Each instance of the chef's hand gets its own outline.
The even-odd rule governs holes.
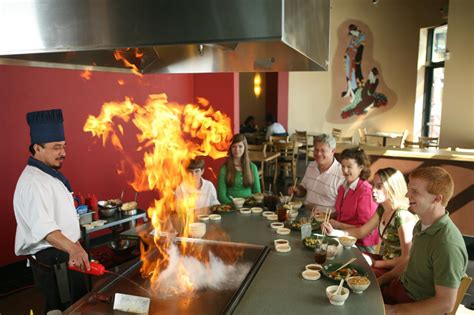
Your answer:
[[[87,270],[88,272],[90,269],[90,264],[89,260],[88,255],[86,252],[79,243],[75,243],[71,248],[69,251],[69,262],[68,262],[70,266],[75,266],[80,267],[83,271]]]

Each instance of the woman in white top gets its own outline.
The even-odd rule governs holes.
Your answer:
[[[191,161],[187,168],[188,172],[192,173],[192,179],[185,181],[178,186],[175,192],[175,195],[178,202],[183,201],[189,205],[194,203],[193,209],[198,209],[220,204],[217,198],[216,190],[213,184],[209,181],[202,178],[204,171],[204,160],[191,160]]]

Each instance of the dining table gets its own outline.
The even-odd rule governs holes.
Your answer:
[[[372,132],[366,133],[367,138],[368,137],[371,137],[382,138],[382,144],[384,147],[387,146],[387,141],[389,138],[392,139],[400,138],[400,140],[403,136],[403,133],[399,132],[393,132],[375,131],[377,132]]]
[[[274,221],[270,221],[260,213],[243,214],[238,211],[235,210],[221,214],[222,219],[218,221],[206,221],[207,230],[218,228],[226,233],[231,242],[262,245],[270,249],[265,259],[233,310],[232,314],[332,314],[385,314],[384,302],[375,276],[359,249],[355,246],[348,248],[338,245],[336,254],[333,260],[327,260],[325,264],[336,263],[342,264],[355,257],[353,264],[364,271],[370,281],[369,287],[362,293],[355,293],[351,290],[348,298],[343,305],[337,306],[330,304],[325,292],[328,286],[339,284],[339,281],[332,280],[323,275],[317,280],[306,280],[301,276],[307,264],[315,263],[314,252],[303,244],[300,232],[292,230],[289,235],[279,235],[270,225]],[[277,252],[274,248],[275,239],[288,239],[291,250],[285,253]],[[298,218],[310,216],[311,209],[302,207],[299,211]],[[134,230],[125,232],[129,238],[137,235]]]

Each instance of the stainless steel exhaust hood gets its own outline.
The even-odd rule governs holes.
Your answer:
[[[0,64],[4,64],[111,71],[131,71],[122,61],[115,58],[113,53],[117,50],[142,73],[252,72],[277,71],[327,71],[329,48],[329,22],[330,0],[104,0],[0,0]],[[144,55],[137,57],[134,53],[136,49]]]

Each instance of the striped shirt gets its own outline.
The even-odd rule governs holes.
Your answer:
[[[307,191],[305,204],[309,204],[323,208],[334,208],[337,195],[337,191],[339,187],[344,181],[341,165],[335,158],[334,161],[328,170],[321,173],[316,162],[311,162],[308,166],[301,184]]]

